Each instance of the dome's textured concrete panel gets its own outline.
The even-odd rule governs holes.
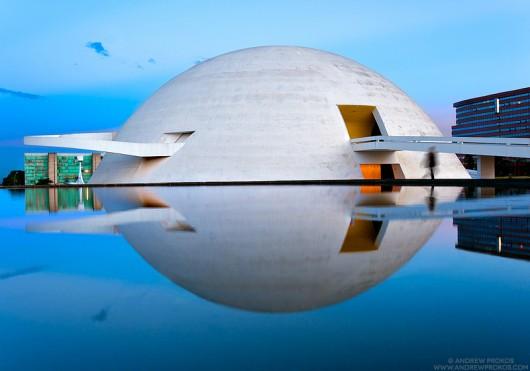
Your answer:
[[[314,49],[280,46],[251,48],[222,55],[200,64],[177,76],[162,87],[134,113],[119,132],[115,140],[127,142],[162,142],[166,133],[193,132],[182,148],[169,158],[149,159],[113,154],[108,154],[92,178],[92,183],[185,182],[306,180],[362,179],[359,164],[366,160],[352,150],[347,129],[337,105],[357,105],[374,106],[380,131],[384,135],[411,135],[440,136],[440,131],[428,116],[399,88],[375,72],[347,58]],[[400,163],[405,178],[422,178],[426,172],[420,165],[424,155],[420,152],[397,152],[393,160]],[[469,177],[454,154],[441,154],[438,178],[459,178]]]

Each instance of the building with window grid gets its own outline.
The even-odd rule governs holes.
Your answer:
[[[452,128],[452,135],[456,137],[497,137],[520,138],[530,138],[530,87],[497,93],[456,102],[452,105],[456,110],[456,123]],[[507,158],[497,157],[495,161],[495,173],[499,176],[509,176],[530,175],[530,160],[520,158]]]
[[[69,184],[78,181],[80,165],[83,179],[83,183],[87,183],[90,179],[94,171],[101,161],[101,154],[97,153],[25,153],[24,158],[25,185],[48,184]]]

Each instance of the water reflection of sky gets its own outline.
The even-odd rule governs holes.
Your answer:
[[[144,191],[121,189],[95,191],[105,210],[77,209],[79,198],[67,197],[74,204],[55,208],[53,212],[26,213],[28,201],[23,195],[0,191],[0,231],[3,243],[0,252],[0,322],[3,334],[0,341],[0,363],[6,368],[76,368],[142,369],[165,368],[325,369],[334,368],[385,369],[427,369],[452,357],[515,357],[519,363],[529,363],[530,327],[526,319],[530,307],[529,262],[456,249],[457,231],[452,219],[425,219],[408,217],[358,225],[352,220],[353,210],[426,206],[432,190],[423,188],[401,189],[389,194],[349,187],[263,187],[245,188],[201,187],[177,189],[163,188]],[[460,189],[435,189],[436,206],[462,210]],[[497,200],[497,207],[516,204],[518,199],[482,191],[483,200]],[[103,224],[116,225],[118,234],[98,234]],[[79,229],[79,218],[88,219],[95,230]],[[522,226],[522,238],[530,239]],[[481,192],[467,193],[473,199]]]

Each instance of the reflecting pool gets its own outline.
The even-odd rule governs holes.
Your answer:
[[[530,193],[523,189],[460,188],[456,187],[292,186],[266,186],[70,188],[30,189],[23,191],[0,190],[0,232],[3,242],[0,251],[0,369],[226,369],[293,370],[352,369],[371,370],[404,369],[446,369],[449,365],[466,367],[475,364],[528,370],[530,357]]]

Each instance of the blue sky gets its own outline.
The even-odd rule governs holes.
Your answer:
[[[447,134],[454,119],[452,103],[466,98],[530,85],[530,2],[525,0],[481,1],[334,1],[210,1],[74,1],[0,0],[0,38],[2,45],[0,56],[0,157],[0,177],[10,169],[22,166],[22,135],[99,130],[119,127],[138,105],[168,79],[192,66],[198,61],[232,50],[261,45],[299,45],[323,49],[347,56],[376,70],[397,84],[418,102]],[[41,151],[30,147],[25,151]]]

